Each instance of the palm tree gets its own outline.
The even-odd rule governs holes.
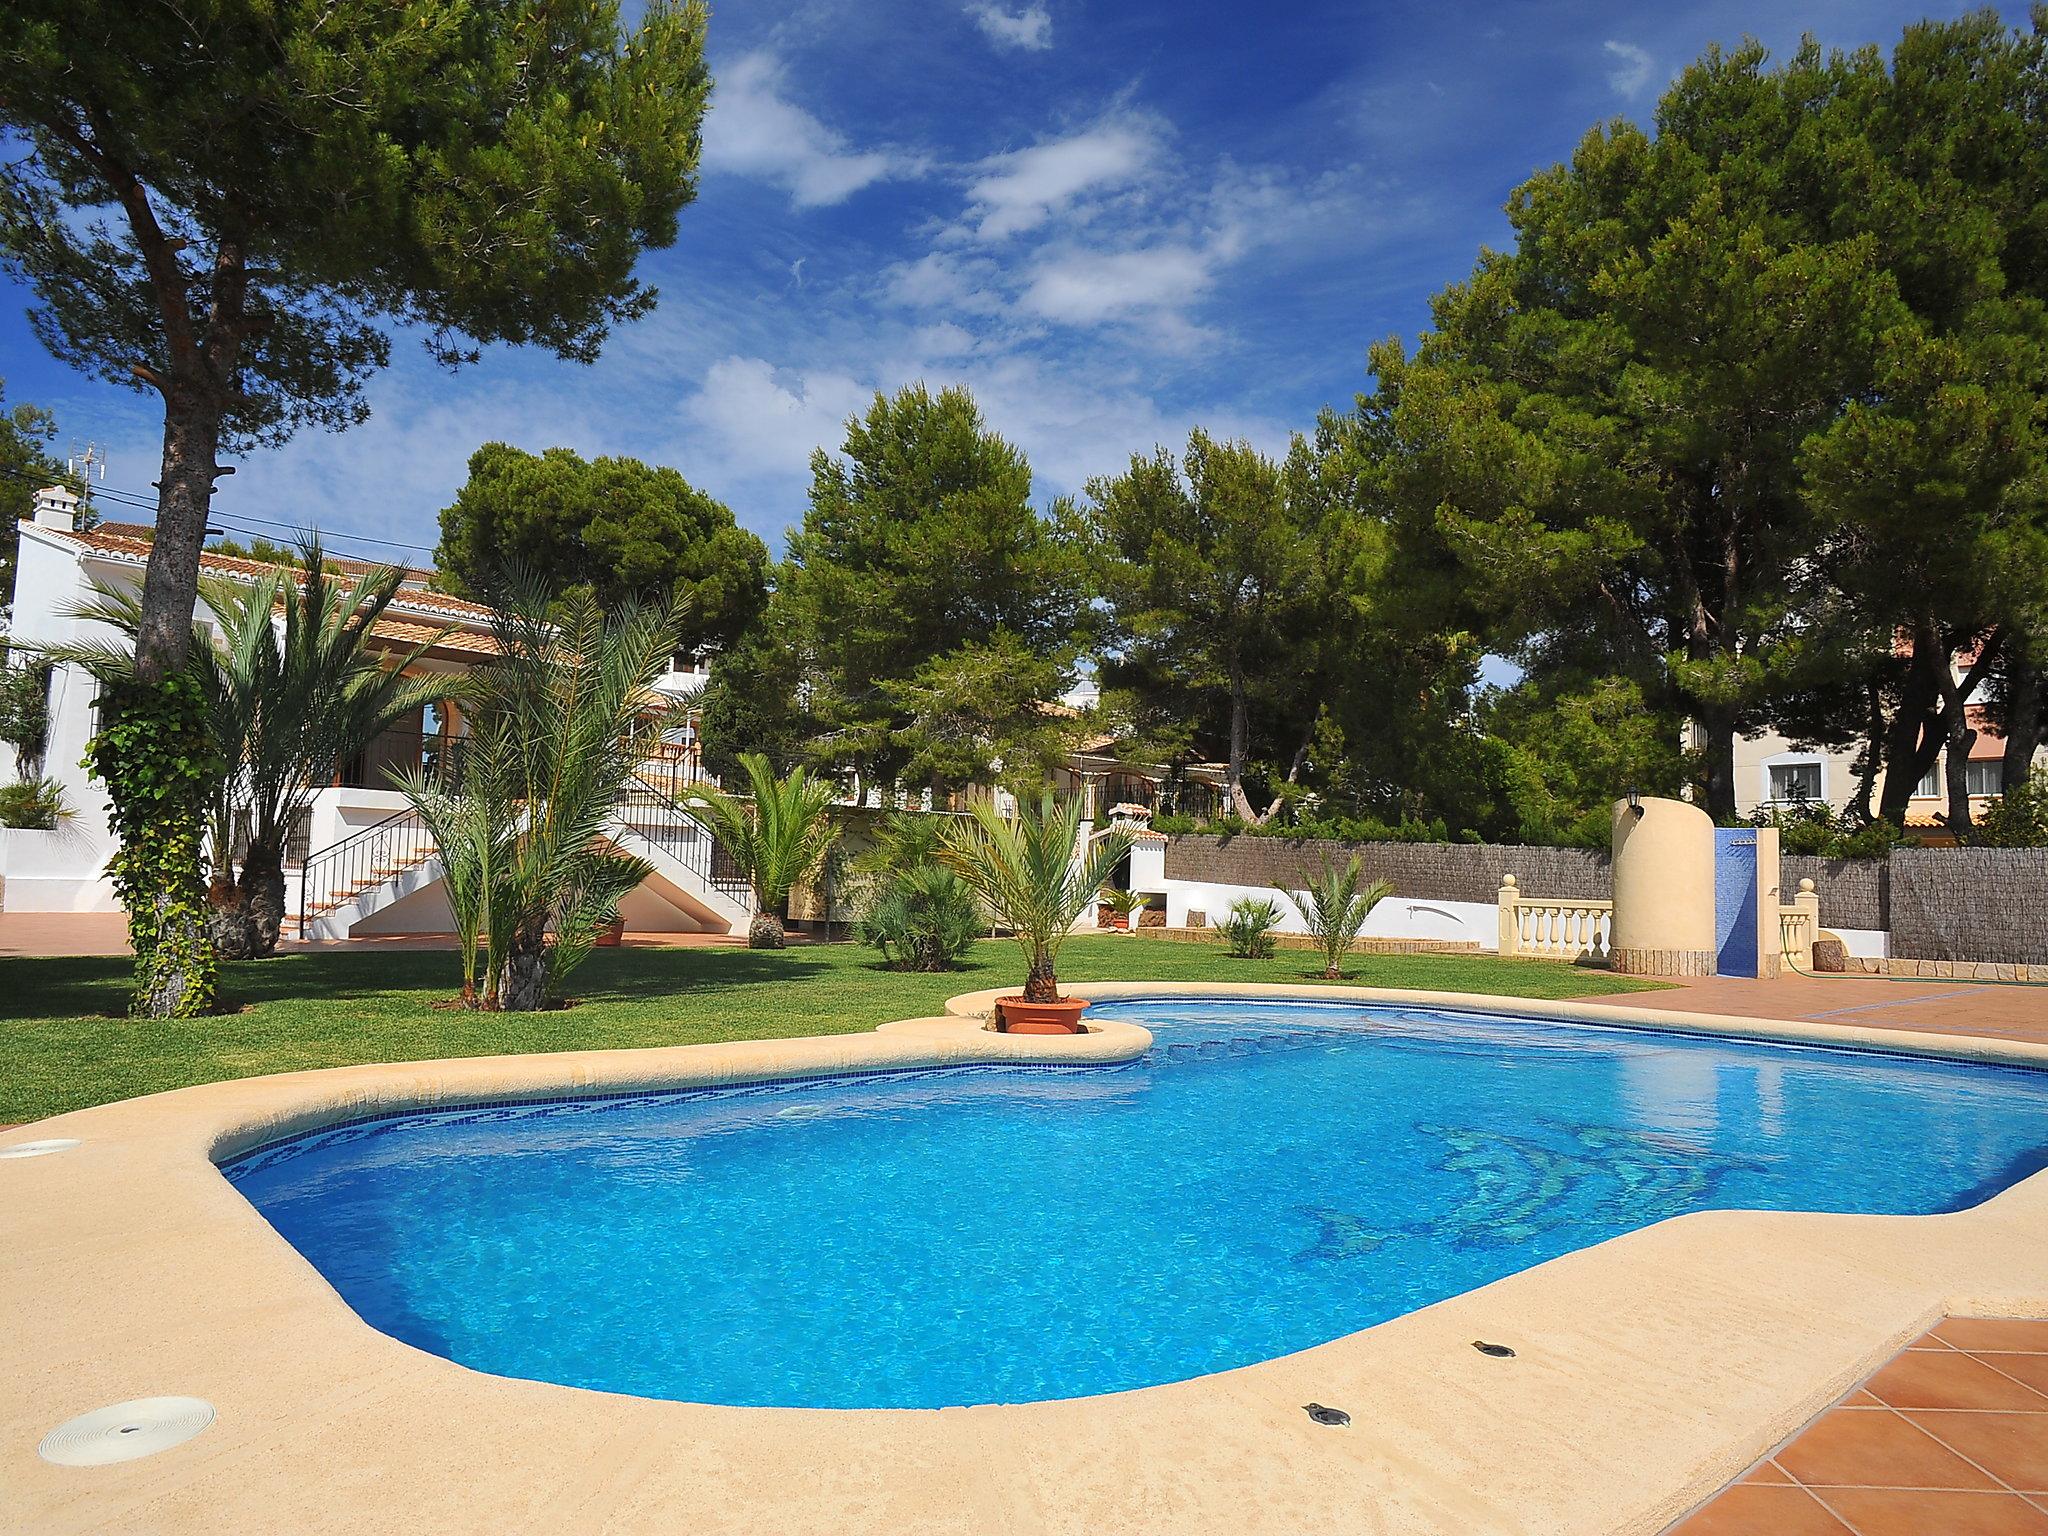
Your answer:
[[[1004,817],[989,799],[972,801],[967,819],[941,831],[941,860],[965,879],[999,926],[1010,928],[1028,957],[1023,1000],[1034,1004],[1060,1001],[1055,966],[1059,948],[1083,912],[1089,909],[1132,844],[1128,833],[1118,830],[1105,833],[1086,852],[1076,848],[1082,806],[1076,800],[1061,805],[1047,791],[1036,807],[1020,801],[1016,818]]]
[[[1361,888],[1361,862],[1355,855],[1343,870],[1327,862],[1318,876],[1307,885],[1302,909],[1305,923],[1324,959],[1323,979],[1341,980],[1340,963],[1376,905],[1393,891],[1391,882],[1379,881]]]
[[[828,816],[838,791],[830,779],[809,774],[800,766],[778,780],[764,754],[742,754],[738,761],[751,787],[751,803],[706,785],[694,792],[694,809],[701,811],[734,863],[753,888],[757,910],[748,930],[750,948],[779,949],[786,945],[787,908],[792,888],[815,873],[839,835]]]
[[[496,657],[472,673],[465,694],[474,722],[461,782],[450,790],[415,770],[401,785],[437,839],[464,950],[465,999],[513,1012],[544,1008],[618,913],[619,902],[653,871],[647,861],[622,853],[608,840],[608,827],[640,764],[675,721],[675,706],[652,688],[680,641],[684,608],[629,602],[607,612],[587,595],[551,604],[544,587],[525,581],[492,616]],[[484,986],[476,997],[474,977],[479,947],[486,951]]]
[[[216,577],[201,581],[199,594],[221,629],[218,643],[197,625],[188,663],[205,696],[210,732],[227,772],[218,785],[209,818],[213,863],[213,925],[216,946],[227,959],[274,953],[285,906],[284,856],[291,830],[334,771],[387,727],[450,695],[450,678],[402,674],[439,636],[382,661],[366,646],[374,626],[401,589],[405,572],[393,566],[374,567],[344,586],[327,567],[317,538],[301,544],[302,570],[273,566],[246,584]],[[87,645],[50,653],[57,659],[79,662],[101,677],[128,676],[140,615],[139,594],[95,583],[92,596],[73,609],[73,616],[107,624],[128,636],[129,649]]]

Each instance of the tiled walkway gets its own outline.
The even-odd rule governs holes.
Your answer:
[[[2048,1536],[2048,1322],[1957,1319],[1943,1321],[1739,1480],[1670,1530],[1667,1536]]]
[[[1813,977],[1786,975],[1769,981],[1719,977],[1686,981],[1671,990],[1590,997],[1588,1002],[1792,1020],[2048,1043],[2048,985],[2027,986],[1956,980],[1847,976]]]

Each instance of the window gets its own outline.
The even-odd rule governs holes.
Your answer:
[[[1816,800],[1821,797],[1821,766],[1817,761],[1774,765],[1769,768],[1770,799],[1774,801],[1793,802]]]
[[[1939,766],[1930,768],[1919,781],[1914,791],[1915,796],[1921,798],[1941,798],[1941,778]]]
[[[693,651],[676,652],[671,658],[669,670],[674,673],[683,674],[693,674],[708,670],[704,657],[700,653]]]
[[[2000,796],[2003,792],[2003,762],[1998,759],[1970,761],[1967,766],[1967,793],[1972,796]]]

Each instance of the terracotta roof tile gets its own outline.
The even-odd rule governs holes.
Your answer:
[[[130,563],[146,562],[152,544],[143,525],[105,524],[90,531],[43,530],[98,554]],[[436,591],[407,587],[399,591],[392,608],[421,610],[480,625],[489,622],[489,607]],[[228,576],[254,577],[273,569],[268,563],[202,550],[201,570]],[[348,574],[360,574],[375,567],[370,563],[336,558],[335,565]]]

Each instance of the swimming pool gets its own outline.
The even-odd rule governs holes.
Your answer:
[[[1969,1206],[2048,1162],[2048,1073],[1410,1007],[1176,998],[1101,1002],[1090,1016],[1132,1019],[1155,1031],[1150,1056],[1122,1068],[963,1068],[408,1115],[315,1133],[246,1155],[224,1171],[369,1324],[483,1371],[651,1396],[740,1405],[911,1407],[1078,1396],[1181,1379],[1303,1349],[1661,1218],[1715,1206],[1926,1214]]]

